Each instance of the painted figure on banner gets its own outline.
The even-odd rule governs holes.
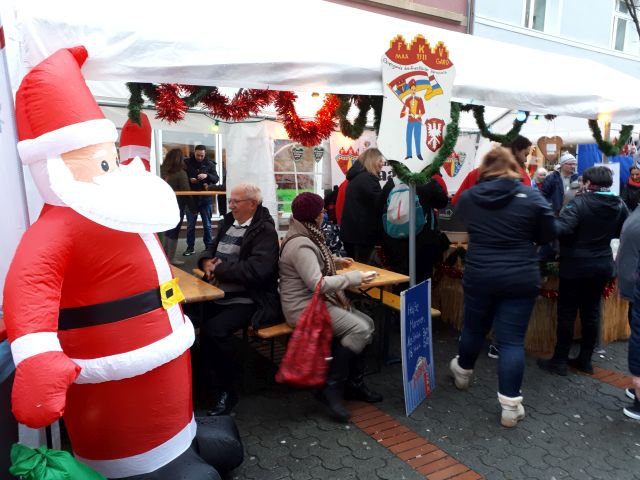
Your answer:
[[[421,35],[417,35],[408,46],[403,36],[398,35],[391,41],[391,45],[382,59],[385,99],[383,106],[381,126],[378,138],[378,146],[389,160],[403,161],[411,171],[420,171],[431,163],[436,153],[443,143],[446,125],[450,116],[450,100],[455,71],[446,47],[441,41],[432,49],[428,41]]]
[[[400,113],[401,118],[408,114],[408,119],[406,133],[406,148],[407,152],[405,160],[412,157],[412,142],[415,142],[416,151],[416,155],[418,159],[422,160],[420,144],[421,137],[422,117],[425,113],[424,103],[416,94],[416,82],[414,78],[409,81],[409,90],[410,94],[406,100]]]
[[[83,46],[59,50],[27,72],[16,94],[17,147],[23,164],[28,166],[45,204],[39,217],[23,235],[7,274],[4,295],[4,318],[16,370],[12,394],[12,410],[18,422],[40,429],[63,417],[75,458],[109,478],[144,478],[150,480],[174,478],[217,480],[219,473],[205,460],[208,449],[199,441],[210,426],[196,426],[192,402],[190,348],[195,338],[194,327],[179,305],[184,298],[155,232],[169,230],[179,222],[179,209],[172,188],[135,159],[129,166],[120,164],[116,147],[117,129],[103,114],[85,82],[81,69],[89,54]]]

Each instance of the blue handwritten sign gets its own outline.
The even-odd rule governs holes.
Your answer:
[[[435,386],[435,376],[433,358],[431,312],[431,282],[427,280],[401,293],[401,340],[403,380],[406,416],[409,416],[426,397],[430,395]]]

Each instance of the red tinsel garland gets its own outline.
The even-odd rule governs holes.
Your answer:
[[[294,103],[297,97],[293,92],[279,92],[267,90],[247,89],[240,89],[231,100],[219,92],[216,87],[211,87],[211,91],[198,100],[194,99],[192,103],[201,103],[210,113],[214,117],[230,121],[242,121],[250,115],[255,115],[263,108],[275,102],[278,118],[283,124],[290,139],[308,147],[317,145],[323,140],[329,137],[335,129],[334,117],[339,103],[337,96],[330,94],[326,96],[323,104],[316,114],[315,120],[302,120],[298,115],[295,109]],[[182,120],[189,106],[181,95],[191,95],[197,93],[202,87],[174,84],[161,84],[156,87],[156,95],[155,104],[157,111],[156,118],[172,123]],[[204,94],[204,90],[199,91]]]
[[[305,121],[300,118],[295,110],[294,103],[297,97],[293,92],[279,92],[276,102],[276,107],[278,114],[278,118],[282,121],[290,139],[299,142],[304,146],[309,147],[319,144],[323,139],[328,138],[335,129],[334,116],[339,103],[337,96],[330,94],[326,95],[323,105],[317,112],[315,121]]]
[[[232,100],[220,93],[216,87],[213,87],[213,91],[202,99],[204,106],[208,109],[212,116],[225,120],[234,121],[240,121],[248,117],[249,115],[256,114],[263,108],[274,102],[278,96],[278,92],[267,90],[256,90],[252,89],[246,90],[240,89],[235,95]]]
[[[174,123],[183,120],[188,108],[185,102],[179,95],[182,88],[182,86],[175,84],[162,84],[156,87],[157,96],[155,102],[155,106],[157,111],[156,118],[164,120],[170,123]]]

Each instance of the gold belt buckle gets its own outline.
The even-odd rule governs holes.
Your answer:
[[[175,305],[184,301],[185,301],[185,297],[182,291],[179,286],[179,278],[174,278],[170,280],[165,282],[160,285],[160,291],[162,307],[166,310]]]

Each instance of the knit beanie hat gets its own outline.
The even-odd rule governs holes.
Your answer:
[[[564,165],[566,163],[570,161],[576,162],[576,158],[570,153],[568,152],[566,152],[561,155],[559,162],[560,165]]]
[[[324,208],[324,201],[321,196],[310,192],[303,192],[296,196],[291,205],[293,217],[300,222],[313,221],[317,218]]]

